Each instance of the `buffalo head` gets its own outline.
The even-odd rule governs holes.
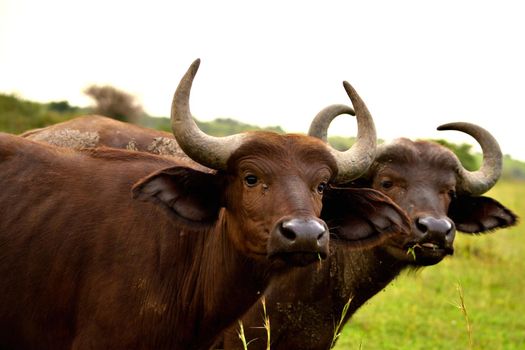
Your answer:
[[[190,90],[200,62],[196,60],[182,79],[174,95],[171,114],[173,133],[182,150],[194,161],[213,170],[201,171],[194,168],[178,167],[161,170],[138,182],[133,188],[134,196],[159,203],[177,219],[193,225],[214,227],[219,219],[234,245],[250,257],[262,257],[279,258],[293,264],[303,265],[327,256],[329,236],[326,223],[319,218],[321,212],[323,193],[328,184],[346,182],[356,178],[368,168],[374,158],[376,142],[375,129],[370,113],[353,88],[349,86],[347,90],[356,110],[359,132],[357,145],[346,152],[336,151],[318,139],[309,136],[289,134],[283,135],[266,132],[248,132],[225,137],[213,137],[205,134],[197,127],[190,112],[189,103]]]
[[[432,265],[442,260],[445,256],[453,253],[453,245],[456,229],[466,233],[486,233],[498,228],[514,225],[517,218],[511,211],[495,200],[481,195],[494,186],[501,174],[502,156],[498,143],[488,131],[476,125],[462,122],[441,125],[437,130],[458,130],[473,136],[483,149],[483,163],[478,171],[471,172],[464,169],[456,155],[442,145],[427,141],[413,141],[403,138],[379,146],[374,163],[364,175],[348,184],[350,186],[369,187],[384,193],[405,210],[411,221],[412,230],[410,236],[395,235],[382,247],[390,254],[401,260],[417,265]],[[352,114],[352,108],[342,105],[333,105],[321,111],[312,122],[309,134],[326,141],[327,128],[332,120],[339,114]]]

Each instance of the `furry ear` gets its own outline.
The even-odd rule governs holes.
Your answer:
[[[178,220],[182,220],[192,224],[202,224],[206,225],[211,224],[217,219],[222,205],[221,200],[222,196],[223,182],[222,177],[216,174],[206,173],[186,167],[178,166],[158,171],[138,181],[132,188],[133,197],[145,201],[151,201],[160,205]]]
[[[466,195],[462,195],[453,200],[449,208],[448,216],[453,220],[458,230],[467,233],[486,233],[499,228],[503,228],[515,225],[518,219],[514,213],[497,201],[488,197],[475,197]]]
[[[393,202],[390,198],[378,191],[366,188],[330,188],[325,195],[323,202],[323,207],[321,218],[327,223],[331,233],[341,240],[363,244],[375,245],[382,241],[386,238],[393,234],[405,235],[410,233],[410,220],[404,211]]]

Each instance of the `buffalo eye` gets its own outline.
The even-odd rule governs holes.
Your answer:
[[[456,191],[452,189],[448,191],[448,194],[451,199],[456,199],[457,197]]]
[[[389,180],[383,180],[380,182],[380,186],[384,189],[390,189],[393,185],[393,181]]]
[[[252,187],[256,186],[258,184],[258,180],[257,176],[253,175],[247,175],[246,177],[245,175],[244,181],[247,186]]]
[[[322,182],[318,184],[317,188],[317,192],[320,194],[322,194],[326,188],[327,187],[327,183],[326,182]]]

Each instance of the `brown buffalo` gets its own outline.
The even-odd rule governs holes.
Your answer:
[[[328,226],[320,218],[323,193],[327,185],[353,180],[370,165],[375,148],[375,133],[371,117],[354,89],[347,89],[357,112],[361,146],[342,153],[333,150],[320,140],[304,135],[281,135],[265,132],[251,132],[224,138],[212,138],[202,133],[193,122],[189,109],[189,93],[200,61],[196,61],[182,79],[175,93],[172,108],[173,132],[182,149],[195,161],[211,169],[203,171],[179,159],[120,149],[100,148],[78,151],[48,145],[12,135],[0,134],[0,297],[0,349],[206,349],[226,326],[242,315],[258,298],[272,275],[290,266],[310,264],[328,255]],[[356,243],[381,240],[388,232],[408,225],[403,212],[385,196],[373,190],[364,189],[355,191],[355,201],[362,205],[352,218],[355,225],[352,237]]]
[[[330,349],[334,337],[335,327],[341,318],[346,304],[350,303],[342,324],[346,323],[361,305],[381,290],[406,268],[436,264],[453,251],[453,245],[456,229],[466,233],[483,233],[516,224],[516,215],[493,199],[480,196],[495,184],[501,172],[501,152],[496,141],[488,132],[477,126],[465,123],[453,123],[439,127],[440,130],[460,130],[473,136],[481,145],[484,152],[484,161],[480,170],[472,173],[465,170],[455,155],[443,146],[430,142],[400,139],[392,143],[379,146],[377,157],[368,172],[349,186],[370,187],[387,195],[406,211],[411,220],[412,230],[410,235],[394,235],[379,246],[357,251],[347,249],[346,243],[348,234],[352,232],[352,218],[347,216],[347,212],[353,212],[357,202],[351,196],[353,189],[339,189],[327,191],[321,217],[328,223],[331,233],[331,248],[329,258],[318,267],[310,267],[288,271],[273,279],[264,294],[267,315],[271,326],[271,349]],[[267,338],[262,319],[263,306],[259,303],[254,305],[241,321],[243,325],[246,340],[251,341],[249,349],[266,349]],[[333,118],[342,113],[353,114],[352,108],[341,105],[334,105],[322,111],[312,123],[310,134],[325,140],[328,126]],[[239,327],[237,322],[224,334],[224,343],[216,346],[226,349],[243,349],[238,335]]]
[[[77,149],[92,148],[102,146],[148,152],[163,155],[170,155],[189,159],[180,148],[173,135],[167,132],[161,131],[123,122],[110,118],[98,115],[88,115],[79,117],[43,128],[30,130],[20,135],[21,136],[36,141],[52,144],[57,146]]]

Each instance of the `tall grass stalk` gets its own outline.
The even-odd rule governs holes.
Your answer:
[[[348,300],[344,306],[340,316],[340,318],[338,322],[334,327],[333,337],[331,342],[330,349],[333,349],[335,346],[338,338],[340,337],[341,333],[341,328],[344,320],[348,311],[350,304],[352,300],[353,296],[351,296]]]
[[[463,291],[461,284],[458,282],[456,287],[459,295],[460,304],[456,306],[461,310],[461,311],[464,316],[466,324],[468,337],[469,345],[469,349],[472,350],[473,348],[472,329],[465,303]]]
[[[269,316],[267,315],[266,308],[266,304],[264,295],[261,299],[262,307],[263,305],[264,323],[264,327],[266,331],[267,339],[267,341],[266,350],[270,350],[271,339],[270,322]]]
[[[246,340],[246,338],[244,332],[243,324],[241,320],[239,320],[238,323],[239,323],[239,327],[238,336],[240,339],[242,343],[243,347],[244,350],[247,350],[248,348],[248,344]]]

